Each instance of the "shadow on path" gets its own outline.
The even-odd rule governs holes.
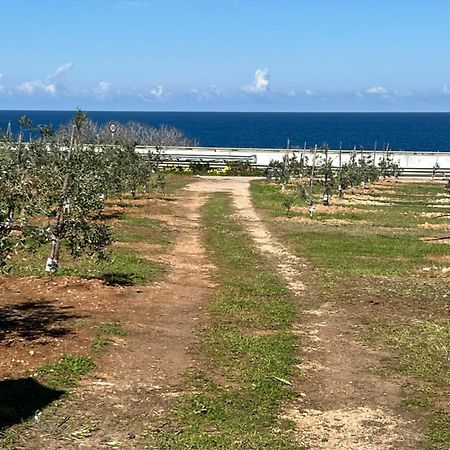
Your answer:
[[[71,312],[73,308],[68,306],[62,307],[56,306],[50,301],[27,301],[23,302],[0,306],[0,342],[7,340],[20,340],[33,341],[42,337],[58,337],[73,333],[69,328],[63,325],[63,322],[73,319],[82,317]]]
[[[55,390],[44,386],[32,378],[23,378],[21,379],[0,381],[0,432],[5,428],[21,422],[33,416],[34,414],[62,396],[64,391]]]

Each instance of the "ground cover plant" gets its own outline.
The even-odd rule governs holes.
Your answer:
[[[450,206],[450,197],[444,193],[442,182],[402,183],[383,181],[357,189],[354,195],[347,195],[342,199],[334,199],[333,206],[320,208],[312,218],[304,208],[293,208],[292,218],[286,218],[282,203],[283,195],[278,186],[258,181],[252,185],[253,199],[278,235],[295,253],[308,261],[310,269],[303,274],[305,280],[317,293],[321,302],[332,302],[349,320],[363,342],[381,351],[385,355],[378,366],[369,369],[386,378],[403,376],[403,407],[424,425],[422,448],[444,449],[450,446],[450,382],[449,336],[450,322],[448,316],[450,305],[449,276],[450,268],[449,225],[447,212]]]
[[[252,246],[241,226],[234,218],[230,199],[225,194],[215,194],[203,209],[204,240],[208,251],[218,270],[215,276],[216,292],[208,313],[208,320],[198,331],[201,339],[200,356],[202,369],[190,375],[189,386],[196,393],[186,394],[174,409],[165,427],[153,435],[152,448],[165,449],[183,448],[198,449],[230,448],[237,449],[293,449],[299,447],[291,441],[287,432],[290,428],[290,423],[277,418],[282,402],[294,396],[289,380],[293,369],[296,338],[290,331],[294,314],[294,307],[288,291],[284,284],[273,272],[270,266]]]

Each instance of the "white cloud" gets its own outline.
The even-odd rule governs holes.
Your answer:
[[[100,81],[97,86],[94,90],[95,93],[103,96],[109,93],[111,89],[111,83],[106,81]]]
[[[262,94],[269,91],[269,76],[268,69],[257,69],[254,78],[253,82],[249,85],[244,86],[243,89],[245,92]]]
[[[389,94],[387,90],[383,87],[379,86],[373,86],[369,88],[366,91],[367,94],[376,95],[383,95],[385,96]]]
[[[150,96],[156,99],[161,100],[163,99],[170,94],[166,93],[164,90],[162,85],[158,85],[155,89],[154,87],[150,92]]]
[[[39,93],[48,93],[54,96],[57,92],[57,87],[55,83],[45,83],[40,80],[33,80],[31,81],[27,81],[23,83],[17,88],[19,92],[29,95],[33,95]]]
[[[306,95],[309,96],[314,96],[315,94],[312,90],[308,89],[306,89],[305,92]]]
[[[450,88],[448,86],[444,86],[442,90],[442,93],[447,94],[447,95],[450,94]],[[1,78],[0,81],[1,83]]]
[[[71,63],[65,63],[57,68],[53,75],[53,78],[59,78],[64,75],[74,67],[75,66]]]
[[[27,95],[46,94],[55,95],[66,90],[65,89],[64,85],[59,82],[59,78],[63,76],[74,67],[72,63],[65,63],[58,67],[53,74],[48,76],[43,80],[37,79],[26,81],[21,84],[14,89],[18,92]],[[0,84],[1,86],[1,79]]]
[[[222,91],[217,85],[213,84],[209,86],[209,93],[214,96],[218,96],[222,95],[223,92]]]
[[[0,93],[4,91],[5,91],[5,87],[3,83],[4,74],[2,73],[0,73]]]
[[[53,95],[55,95],[57,92],[57,88],[56,84],[52,83],[44,86],[44,91],[49,93]]]

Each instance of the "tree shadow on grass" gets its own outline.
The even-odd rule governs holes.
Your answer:
[[[118,211],[120,212],[110,212],[102,213],[102,214],[98,216],[103,220],[107,220],[122,219],[124,215],[124,212],[122,211]]]
[[[107,285],[114,286],[130,286],[135,285],[136,281],[132,275],[124,273],[116,272],[109,272],[101,275],[100,279],[104,280]]]
[[[9,340],[34,341],[43,337],[48,337],[57,338],[69,334],[74,334],[71,329],[63,325],[65,321],[82,317],[72,312],[73,307],[61,307],[53,305],[51,301],[25,301],[23,302],[0,306],[0,343],[5,340]]]
[[[61,397],[65,392],[49,388],[41,384],[32,378],[23,378],[21,379],[0,381],[0,432],[5,428],[21,422],[31,417],[38,411],[42,409]]]

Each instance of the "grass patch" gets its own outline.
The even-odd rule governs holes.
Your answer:
[[[176,174],[165,174],[165,178],[166,182],[162,191],[163,193],[170,194],[176,193],[190,183],[196,179],[192,175]]]
[[[98,330],[97,335],[94,339],[91,345],[91,348],[94,353],[100,354],[104,353],[108,346],[112,341],[110,336],[120,336],[122,337],[126,335],[126,332],[119,323],[115,322],[116,323],[108,323],[101,326]]]
[[[174,231],[161,221],[159,220],[142,217],[138,217],[133,215],[126,214],[121,216],[117,224],[113,228],[113,237],[115,242],[122,242],[137,243],[142,242],[146,243],[166,246],[170,244],[174,237]]]
[[[295,358],[297,339],[289,330],[293,321],[294,308],[286,287],[274,274],[273,270],[251,245],[251,241],[233,217],[229,197],[223,194],[217,194],[203,207],[204,240],[209,253],[219,270],[215,280],[218,286],[208,316],[208,323],[199,331],[202,339],[201,351],[205,361],[205,373],[196,373],[189,382],[191,389],[197,393],[185,396],[173,411],[167,426],[154,436],[154,447],[160,449],[171,449],[178,448],[201,449],[290,450],[299,448],[290,438],[287,432],[292,426],[289,422],[276,419],[282,402],[293,397],[294,393],[283,381],[290,378]],[[217,375],[223,382],[213,381]]]
[[[128,285],[141,284],[154,281],[160,277],[164,270],[162,265],[140,258],[134,250],[127,248],[114,248],[106,259],[102,259],[83,257],[75,259],[71,258],[63,248],[62,251],[61,266],[56,275],[57,276],[77,276],[88,279],[95,278],[105,280],[108,284],[115,285]],[[12,265],[11,275],[23,276],[27,275],[46,276],[44,266],[47,255],[47,248],[42,247],[34,253],[21,253],[17,254]]]
[[[74,386],[78,380],[96,366],[92,359],[86,356],[65,354],[59,362],[45,364],[38,369],[39,376],[45,379],[47,385],[54,387],[70,387]]]
[[[429,426],[427,437],[432,444],[435,449],[444,450],[449,448],[450,440],[450,412],[440,409],[434,411],[433,418]]]
[[[377,320],[373,320],[368,324],[369,335],[377,344],[395,351],[395,357],[391,363],[393,369],[407,375],[416,376],[435,385],[450,386],[450,328],[447,321],[438,322],[434,321],[411,322],[406,325],[394,325]]]
[[[407,183],[389,184],[387,192],[370,188],[351,197],[347,195],[342,205],[346,210],[339,208],[315,215],[309,223],[273,219],[285,214],[282,205],[283,194],[277,186],[258,181],[252,183],[252,194],[255,205],[263,211],[276,235],[300,256],[311,261],[308,280],[320,296],[321,300],[334,302],[337,307],[349,310],[366,342],[381,349],[390,355],[381,361],[378,371],[383,375],[400,374],[407,377],[411,386],[405,387],[403,405],[429,421],[424,448],[450,449],[449,412],[440,406],[450,397],[450,326],[448,318],[448,280],[439,269],[448,262],[433,262],[428,258],[449,255],[449,246],[423,242],[421,238],[449,234],[444,231],[426,229],[420,226],[426,223],[448,224],[448,218],[438,217],[450,208],[440,208],[436,205],[450,205],[450,197],[444,193],[443,185],[428,183],[421,184]],[[344,223],[329,225],[327,219],[346,219]],[[425,272],[420,269],[435,265],[437,270]],[[368,201],[367,205],[360,202],[362,194]],[[381,201],[383,204],[370,204],[371,200]],[[303,211],[296,214],[307,217]],[[340,204],[335,198],[332,204]],[[367,223],[360,223],[362,217]]]
[[[370,189],[360,190],[354,195],[345,195],[343,202],[334,195],[330,205],[335,206],[351,207],[352,211],[326,210],[315,214],[311,223],[315,224],[325,222],[330,219],[353,221],[357,226],[359,221],[369,221],[372,226],[391,228],[395,227],[407,229],[414,229],[418,225],[427,222],[432,224],[443,223],[444,218],[432,217],[427,217],[423,214],[430,213],[444,214],[450,210],[450,196],[445,194],[442,185],[432,184],[399,184],[391,185],[389,191]],[[282,206],[287,196],[295,194],[298,187],[294,184],[288,186],[287,190],[283,193],[277,184],[260,181],[254,181],[251,186],[252,196],[256,206],[264,210],[272,217],[286,216],[286,209]],[[297,198],[294,203],[297,207],[290,215],[309,218],[307,211],[308,200]],[[316,204],[321,204],[324,187],[316,184],[313,191],[313,199]],[[435,205],[436,200],[447,203],[448,208],[440,208]],[[359,202],[362,198],[368,203]],[[378,204],[371,204],[372,200]]]
[[[448,255],[448,246],[421,241],[421,237],[437,234],[417,229],[418,220],[423,223],[432,221],[428,217],[414,217],[408,207],[391,207],[378,214],[369,213],[368,217],[353,212],[345,213],[341,212],[316,214],[309,224],[300,224],[288,221],[277,223],[277,235],[289,243],[296,253],[311,260],[315,266],[328,269],[336,273],[367,275],[404,275],[430,264],[426,257]],[[283,194],[278,186],[257,180],[251,184],[252,196],[256,206],[274,218],[286,214],[282,206]],[[328,218],[345,219],[353,223],[336,227],[325,223]],[[358,221],[369,218],[373,226],[358,225]],[[414,189],[407,185],[406,190],[410,196]],[[431,185],[433,193],[440,186]],[[399,196],[406,195],[400,191]],[[307,215],[302,213],[296,213],[300,215]]]
[[[362,232],[351,227],[342,229],[327,229],[315,230],[288,224],[284,237],[291,245],[297,253],[303,255],[312,261],[316,266],[328,268],[335,272],[364,275],[402,275],[418,269],[424,265],[430,265],[426,257],[432,255],[447,255],[448,251],[445,246],[423,242],[418,237],[405,234],[385,233],[387,234]]]
[[[108,338],[100,335],[101,336],[96,336],[93,340],[91,344],[91,350],[96,354],[101,354],[105,352],[108,346],[111,342],[112,341]]]
[[[120,324],[116,322],[112,323],[108,323],[101,326],[99,331],[101,334],[117,336],[125,336],[126,332]]]

